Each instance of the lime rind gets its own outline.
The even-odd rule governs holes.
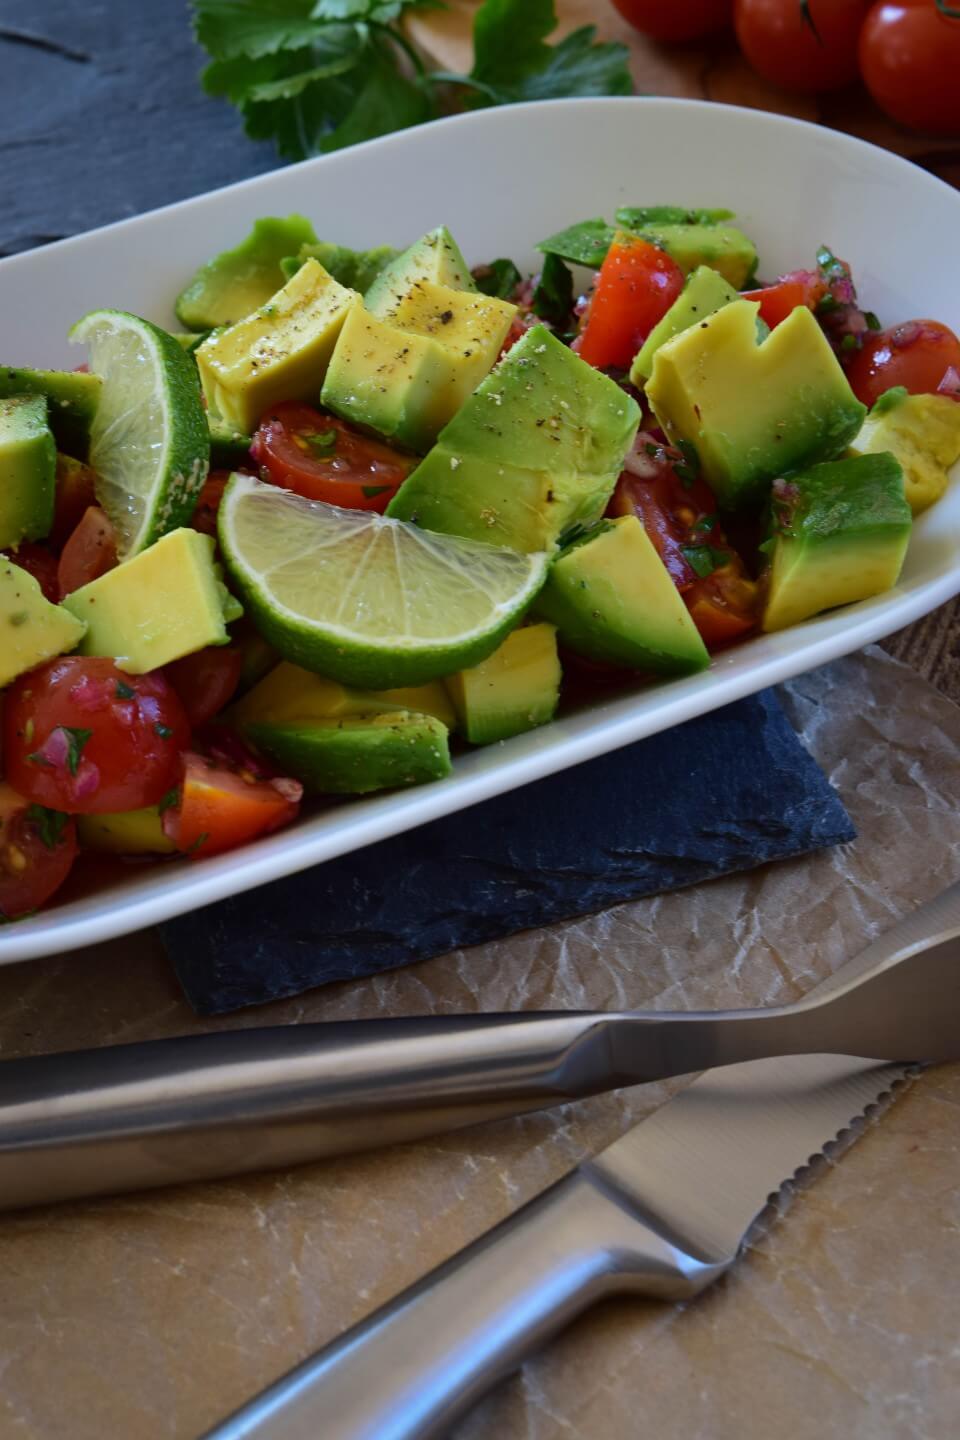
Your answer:
[[[70,341],[89,345],[92,369],[102,377],[101,400],[91,429],[90,464],[96,473],[96,497],[116,530],[120,559],[128,559],[173,529],[188,524],[209,469],[210,439],[195,363],[173,336],[142,318],[116,309],[89,312],[69,332]]]
[[[549,557],[542,553],[525,554],[478,542],[434,533],[369,512],[352,511],[309,500],[240,474],[232,476],[221,503],[218,528],[221,549],[229,574],[261,632],[286,659],[344,683],[372,690],[422,684],[478,662],[492,653],[521,618],[545,581]]]

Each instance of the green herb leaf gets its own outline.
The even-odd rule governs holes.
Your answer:
[[[507,300],[511,298],[517,286],[522,280],[521,272],[511,260],[504,258],[493,260],[490,264],[476,267],[471,273],[480,293]]]
[[[882,326],[878,316],[873,311],[865,311],[864,318],[869,329],[876,332],[881,330]]]
[[[362,494],[367,498],[373,498],[383,493],[391,487],[388,486],[362,486]]]
[[[545,257],[543,267],[532,297],[532,308],[538,317],[548,322],[555,330],[562,331],[567,328],[571,320],[574,301],[574,286],[572,274],[562,259],[549,252]]]
[[[174,732],[171,727],[161,723],[156,723],[153,727],[154,733],[160,738],[165,740],[169,739],[173,736]]]
[[[539,243],[536,248],[546,254],[553,254],[564,260],[592,268],[600,268],[617,231],[604,220],[597,218],[572,225]]]
[[[337,447],[338,432],[332,428],[326,431],[308,434],[304,434],[300,437],[307,445],[312,454],[321,459],[330,459]]]
[[[167,810],[177,805],[180,797],[179,787],[173,787],[159,800],[157,808],[160,815],[164,814]]]
[[[136,691],[128,684],[122,681],[117,681],[115,688],[115,695],[117,699],[128,700],[135,698]]]
[[[680,450],[684,461],[674,463],[673,468],[676,475],[689,487],[699,476],[701,472],[701,464],[699,455],[693,443],[685,439],[677,440],[676,448]]]
[[[681,546],[681,553],[699,578],[705,578],[729,562],[729,553],[716,549],[709,545],[705,544],[694,546]]]
[[[91,729],[64,726],[60,727],[68,737],[67,769],[74,778],[77,774],[83,750],[93,733]]]
[[[26,811],[26,818],[34,825],[45,848],[52,851],[57,848],[63,837],[63,833],[69,819],[67,814],[36,804],[31,804]]]
[[[443,8],[440,0],[193,0],[195,33],[212,58],[202,77],[206,92],[226,96],[241,110],[247,134],[256,139],[273,139],[281,154],[295,159],[345,146],[434,118],[439,113],[438,98],[450,83],[471,88],[479,105],[571,95],[627,94],[632,91],[625,46],[594,42],[594,27],[582,27],[553,46],[545,41],[557,24],[553,0],[484,0],[474,21],[475,63],[470,75],[430,74],[402,29],[403,17],[412,10]]]
[[[198,40],[214,58],[226,60],[241,56],[254,59],[274,54],[285,49],[295,49],[310,43],[317,31],[317,23],[312,16],[315,0],[194,0],[194,28]]]

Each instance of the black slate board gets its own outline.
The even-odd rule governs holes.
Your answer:
[[[352,854],[162,925],[163,938],[187,997],[199,1014],[215,1014],[289,995],[332,981],[358,978],[479,942],[850,840],[856,833],[836,793],[793,733],[772,692],[765,692],[603,757]]]
[[[30,0],[0,0],[0,157],[3,203],[0,207],[0,255],[8,254],[120,219],[272,169],[278,162],[272,146],[248,141],[237,114],[226,102],[204,96],[198,78],[206,56],[193,40],[187,0]]]

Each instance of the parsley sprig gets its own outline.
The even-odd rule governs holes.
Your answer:
[[[212,60],[201,77],[208,94],[227,97],[241,112],[247,133],[255,139],[273,139],[281,155],[294,160],[329,151],[427,121],[456,108],[477,107],[548,98],[632,93],[625,45],[595,42],[595,26],[582,26],[553,45],[546,40],[558,23],[553,0],[486,0],[474,17],[474,64],[468,75],[429,71],[401,27],[405,14],[444,7],[440,0],[193,0],[195,33]]]

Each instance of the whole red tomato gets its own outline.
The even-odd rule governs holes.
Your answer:
[[[614,5],[621,14],[642,33],[656,40],[669,43],[686,41],[711,34],[728,26],[732,18],[733,0],[613,0]]]
[[[740,46],[751,65],[768,81],[785,89],[810,92],[839,88],[855,80],[858,72],[857,48],[861,28],[870,6],[871,0],[786,0],[735,0],[734,24]]]
[[[956,4],[944,8],[954,10],[953,14],[944,13],[934,0],[902,0],[898,3],[876,3],[870,11],[860,37],[860,66],[865,84],[878,105],[895,120],[911,128],[939,135],[960,135],[960,19]]]

